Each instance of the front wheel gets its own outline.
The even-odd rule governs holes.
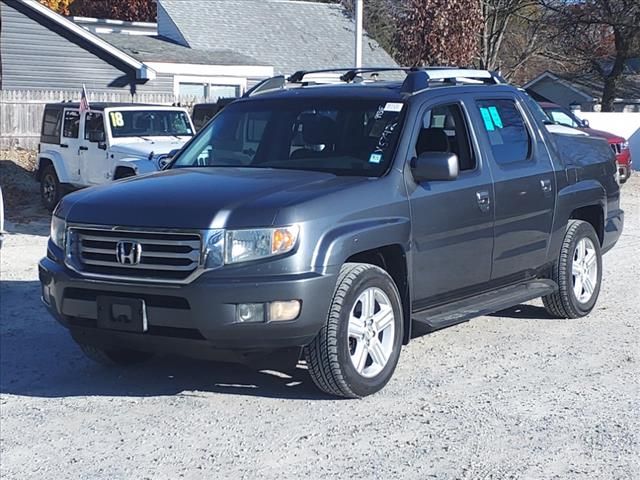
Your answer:
[[[339,275],[327,321],[312,343],[305,347],[304,354],[310,374],[315,384],[323,391],[333,395],[351,398],[363,397],[381,390],[391,378],[398,362],[403,338],[403,316],[400,298],[396,285],[388,273],[376,266],[368,264],[347,263],[343,266]]]
[[[552,278],[559,286],[558,291],[550,295],[543,297],[543,303],[546,309],[551,315],[561,318],[577,318],[585,316],[591,312],[596,303],[600,290],[602,275],[602,257],[599,238],[591,224],[578,220],[570,220],[563,242],[559,258],[552,271]]]
[[[54,168],[52,165],[48,165],[41,174],[41,183],[40,188],[42,201],[44,205],[49,211],[53,211],[62,196],[61,186],[58,177]]]

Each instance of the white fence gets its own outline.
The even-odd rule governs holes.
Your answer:
[[[48,91],[2,90],[0,94],[0,148],[7,148],[17,146],[28,148],[36,148],[39,140],[43,112],[45,104],[66,101],[79,101],[80,91]],[[168,94],[137,94],[133,96],[125,92],[114,92],[102,93],[88,92],[89,102],[109,102],[140,103],[170,105],[177,103],[189,107],[194,103],[205,100],[191,97],[178,97]]]
[[[640,112],[575,112],[578,117],[588,120],[591,127],[595,129],[606,131],[620,136],[628,140],[632,159],[635,159],[634,166],[636,170],[640,169]]]

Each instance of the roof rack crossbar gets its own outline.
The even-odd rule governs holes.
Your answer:
[[[248,97],[285,87],[287,83],[296,84],[302,84],[313,83],[304,81],[305,76],[323,74],[340,74],[339,80],[346,83],[353,83],[361,74],[373,74],[385,72],[403,72],[408,75],[401,88],[402,93],[410,95],[429,87],[430,81],[440,81],[455,84],[471,81],[489,84],[499,84],[507,82],[497,73],[492,71],[450,66],[429,66],[427,67],[380,67],[338,68],[297,71],[287,78],[282,75],[264,80],[246,92],[242,97]]]

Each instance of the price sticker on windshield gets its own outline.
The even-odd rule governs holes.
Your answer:
[[[110,112],[110,118],[112,126],[120,128],[124,126],[124,118],[121,112]]]
[[[393,102],[387,102],[384,108],[385,113],[386,112],[399,112],[401,111],[403,107],[403,103]]]

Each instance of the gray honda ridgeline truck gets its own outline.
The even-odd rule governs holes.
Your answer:
[[[102,362],[123,365],[141,361],[158,352],[253,361],[268,353],[292,353],[293,361],[303,356],[314,383],[325,392],[344,397],[363,397],[379,390],[391,379],[403,345],[409,342],[417,325],[424,331],[437,329],[540,297],[553,317],[578,318],[593,310],[602,284],[602,254],[614,246],[624,226],[613,154],[606,141],[596,138],[550,134],[531,99],[490,72],[453,69],[404,69],[405,81],[380,80],[381,68],[334,72],[303,72],[267,80],[217,114],[174,158],[165,171],[80,191],[63,198],[55,210],[47,252],[39,267],[43,302],[89,357]]]

